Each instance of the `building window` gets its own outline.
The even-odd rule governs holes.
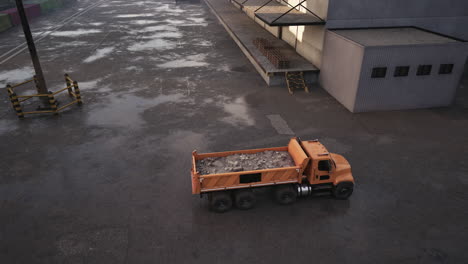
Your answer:
[[[374,68],[373,68],[371,77],[374,78],[385,78],[387,70],[387,67],[376,67]]]
[[[399,77],[408,76],[410,67],[408,66],[398,66],[395,68],[394,77]]]
[[[439,70],[439,74],[451,74],[453,70],[454,64],[441,64]]]
[[[418,77],[419,76],[426,75],[430,75],[431,73],[432,65],[419,65],[417,72]]]

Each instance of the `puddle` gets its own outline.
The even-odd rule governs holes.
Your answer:
[[[94,54],[90,56],[83,61],[85,63],[89,63],[105,57],[114,51],[115,48],[113,47],[107,47],[105,48],[97,49]]]
[[[209,25],[207,24],[202,24],[190,23],[186,23],[188,24],[179,25],[183,27],[196,26],[201,26],[205,27]]]
[[[0,72],[0,88],[5,88],[5,87],[8,83],[13,84],[22,82],[28,79],[32,79],[34,75],[34,71],[32,67],[27,66],[22,68],[13,70],[5,71]]]
[[[248,110],[248,106],[243,97],[241,97],[229,102],[224,102],[222,106],[223,106],[225,112],[231,115],[222,119],[223,121],[231,124],[237,126],[241,125],[248,126],[253,126],[255,123],[254,119],[249,115]]]
[[[211,41],[203,40],[201,41],[197,41],[199,42],[194,45],[200,46],[209,47],[213,46],[213,43]]]
[[[127,18],[144,17],[153,17],[156,15],[154,14],[147,13],[144,13],[140,14],[129,14],[117,15],[116,18]]]
[[[59,44],[55,45],[51,45],[52,50],[53,49],[65,47],[80,47],[87,46],[88,44],[88,42],[82,41],[67,41],[65,42],[60,42]]]
[[[149,39],[166,38],[179,38],[183,37],[183,34],[179,32],[159,32],[161,33],[156,33],[152,35],[148,36],[145,36],[141,38],[143,39]]]
[[[176,27],[168,25],[161,25],[157,26],[149,26],[144,28],[144,29],[136,31],[139,32],[143,33],[147,32],[164,31],[178,31]]]
[[[220,65],[216,68],[217,70],[218,71],[229,72],[231,71],[231,67],[230,69],[229,65],[222,64],[224,65]]]
[[[184,94],[176,93],[178,94],[163,95],[153,98],[143,98],[132,95],[114,96],[109,97],[111,102],[97,108],[88,115],[87,122],[89,125],[104,126],[113,126],[137,129],[144,125],[145,122],[140,115],[146,110],[165,103],[176,102],[184,102]]]
[[[86,35],[91,34],[100,33],[103,31],[96,29],[76,29],[78,30],[68,31],[59,31],[51,33],[50,35],[54,36],[65,37],[72,37]]]
[[[143,68],[135,66],[131,66],[124,68],[125,70],[130,71],[142,71],[143,69]]]
[[[156,12],[167,13],[184,13],[188,11],[181,9],[180,8],[171,6],[167,4],[166,4],[154,8],[152,9]]]
[[[96,26],[100,26],[105,24],[102,22],[92,22],[94,23],[89,23],[89,25]]]
[[[162,39],[155,39],[145,42],[139,42],[134,44],[129,47],[128,48],[129,51],[135,51],[154,50],[160,50],[160,51],[169,49],[173,49],[177,47],[177,46],[176,42],[166,40]]]
[[[201,26],[205,27],[209,25],[208,24],[205,19],[206,18],[200,17],[186,17],[187,20],[171,19],[166,19],[165,22],[176,25],[181,26]]]
[[[210,104],[214,102],[214,99],[210,98],[206,98],[203,100],[204,104]]]
[[[118,11],[114,10],[113,10],[111,11],[102,12],[99,14],[104,14],[102,15],[109,14],[114,14]]]
[[[84,82],[80,82],[78,83],[80,90],[88,90],[97,88],[98,83],[102,81],[103,79],[104,78],[100,78],[90,81]]]
[[[0,120],[0,135],[7,134],[12,132],[16,130],[18,127],[17,122],[19,121],[7,120]]]
[[[50,33],[52,31],[40,31],[32,33],[33,37],[36,38],[41,36],[42,35]]]
[[[138,25],[143,25],[152,24],[159,23],[159,21],[153,20],[135,20],[131,22],[133,23],[131,24]]]
[[[184,59],[175,60],[160,64],[157,65],[157,67],[164,68],[175,68],[196,67],[204,67],[209,65],[208,63],[204,61],[207,55],[203,54],[200,54],[196,55],[188,56]]]
[[[114,2],[117,3],[124,3],[122,4],[113,4],[112,6],[126,7],[127,6],[147,6],[147,3],[143,1],[138,2],[129,3],[121,2]]]
[[[184,153],[189,153],[195,149],[207,149],[208,142],[207,138],[202,134],[193,132],[191,131],[178,130],[174,131],[171,131],[170,135],[164,138],[163,142],[163,146],[165,146],[172,150],[171,152]]]
[[[104,86],[99,88],[96,91],[100,93],[104,93],[111,92],[112,90],[111,86],[107,85]]]
[[[206,24],[206,22],[205,18],[198,18],[194,17],[191,17],[187,18],[187,19],[195,23],[202,24]]]
[[[180,25],[186,24],[187,22],[183,20],[167,19],[164,21],[169,24]]]

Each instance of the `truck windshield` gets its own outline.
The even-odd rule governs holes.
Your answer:
[[[323,171],[331,171],[332,169],[332,161],[327,159],[325,160],[320,160],[318,163],[318,170]]]

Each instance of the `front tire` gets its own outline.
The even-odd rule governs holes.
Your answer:
[[[210,201],[210,209],[215,212],[219,213],[223,213],[229,211],[232,207],[232,203],[233,205],[232,199],[230,193],[224,192],[217,192],[219,193],[215,193],[211,194]]]
[[[336,199],[340,199],[343,200],[347,199],[351,196],[353,192],[354,184],[351,182],[341,182],[336,185],[333,190],[333,195]]]
[[[291,204],[295,202],[297,198],[297,192],[293,186],[289,184],[285,185],[277,186],[275,190],[275,197],[276,201],[280,204],[285,205]]]

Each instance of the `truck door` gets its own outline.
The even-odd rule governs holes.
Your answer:
[[[317,166],[315,172],[315,182],[318,183],[325,182],[329,182],[330,180],[330,174],[332,169],[332,165],[330,160],[329,159],[326,159],[322,160],[318,160]]]

